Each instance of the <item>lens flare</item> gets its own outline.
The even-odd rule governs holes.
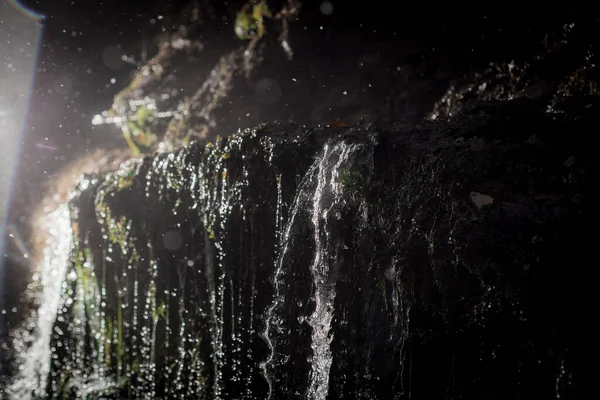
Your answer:
[[[0,158],[0,338],[6,334],[6,328],[5,313],[1,312],[6,306],[6,290],[5,267],[4,263],[6,259],[5,246],[8,210],[16,167],[18,163],[23,134],[24,126],[34,79],[34,74],[42,30],[43,16],[26,8],[16,0],[0,0]],[[0,375],[2,375],[2,365],[0,365]]]
[[[43,21],[45,17],[41,14],[27,8],[18,1],[16,0],[7,0],[2,2],[5,3],[7,7],[9,6],[13,8],[17,13],[26,18],[34,22],[39,23]]]

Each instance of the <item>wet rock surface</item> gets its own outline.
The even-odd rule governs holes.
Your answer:
[[[594,24],[586,23],[585,18],[577,23],[571,22],[549,29],[540,43],[532,47],[529,53],[512,55],[503,61],[494,61],[484,68],[473,70],[461,78],[451,80],[450,84],[446,92],[434,105],[428,119],[452,117],[465,108],[480,107],[480,102],[516,100],[516,107],[524,111],[546,111],[552,113],[579,112],[585,107],[595,110],[598,102],[598,68],[597,43],[598,27]]]
[[[509,101],[478,108],[448,120],[409,124],[365,125],[308,129],[291,124],[266,125],[234,136],[127,163],[114,173],[85,177],[69,202],[73,241],[46,358],[50,371],[35,384],[25,370],[11,390],[33,390],[38,397],[139,398],[235,398],[308,399],[581,398],[584,338],[589,318],[588,259],[593,259],[592,239],[594,199],[592,184],[598,177],[593,166],[594,148],[588,144],[598,120],[586,113],[578,116],[515,112]]]

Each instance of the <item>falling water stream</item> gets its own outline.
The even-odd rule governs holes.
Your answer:
[[[304,220],[298,220],[300,215],[311,209],[310,221],[313,225],[314,255],[309,267],[314,294],[315,309],[308,318],[301,316],[299,321],[306,321],[312,330],[311,343],[312,354],[311,358],[310,383],[306,395],[308,399],[325,399],[328,391],[329,372],[332,360],[330,345],[333,338],[330,334],[335,295],[335,280],[336,272],[330,274],[331,264],[336,262],[330,247],[338,239],[330,237],[332,233],[327,226],[329,218],[340,218],[339,209],[345,202],[339,174],[345,164],[350,164],[350,157],[359,146],[347,144],[343,141],[332,145],[326,143],[322,153],[309,169],[300,186],[293,204],[289,221],[281,238],[281,244],[277,247],[282,249],[277,262],[274,279],[275,287],[275,295],[271,307],[267,310],[264,337],[269,346],[270,352],[268,359],[261,365],[270,388],[268,398],[272,396],[273,390],[268,371],[273,365],[273,355],[276,350],[272,338],[273,331],[286,332],[277,316],[277,310],[285,306],[280,288],[282,275],[289,260],[288,250],[294,243],[298,223],[303,224]]]
[[[22,363],[19,368],[18,377],[8,391],[14,398],[27,399],[42,396],[49,375],[52,352],[50,344],[50,338],[57,316],[58,311],[62,306],[64,299],[62,295],[66,285],[66,273],[72,245],[72,236],[71,219],[68,204],[63,204],[41,221],[43,228],[47,233],[47,240],[35,279],[39,281],[41,288],[37,301],[39,305],[35,318],[35,339],[26,352],[22,357]]]
[[[48,215],[48,240],[38,272],[41,288],[33,338],[22,358],[18,374],[7,392],[11,399],[65,398],[284,399],[405,399],[420,391],[437,398],[494,376],[455,368],[456,356],[464,363],[496,365],[501,342],[479,339],[496,321],[514,317],[512,329],[525,323],[521,313],[502,314],[515,304],[501,307],[502,291],[457,263],[473,255],[457,233],[479,231],[486,216],[466,198],[464,203],[443,208],[443,196],[450,191],[444,180],[454,175],[416,139],[409,141],[365,128],[308,130],[287,123],[254,129],[203,145],[197,143],[174,152],[127,162],[116,171],[101,175],[83,177],[67,203]],[[461,324],[466,339],[450,335],[433,344],[439,379],[452,385],[418,385],[429,378],[429,362],[420,336],[449,324]],[[456,355],[454,349],[460,338],[467,353]],[[461,307],[458,316],[444,310],[449,305]],[[473,168],[466,162],[459,173],[467,176]],[[543,376],[555,390],[555,375]],[[476,314],[466,322],[460,318],[471,310]],[[506,246],[531,246],[528,240]],[[503,241],[479,246],[504,246]],[[545,357],[536,353],[534,362]],[[560,360],[563,371],[569,365]]]
[[[308,389],[307,398],[317,400],[325,400],[328,393],[329,378],[332,356],[330,345],[333,338],[330,332],[333,316],[335,292],[335,279],[336,273],[332,274],[330,263],[335,262],[335,256],[329,253],[329,242],[336,239],[330,237],[331,231],[327,229],[327,224],[331,214],[337,212],[336,207],[344,201],[341,181],[339,176],[343,163],[346,162],[357,146],[349,146],[343,141],[334,146],[325,146],[324,153],[319,162],[317,185],[313,195],[312,222],[314,226],[315,254],[310,268],[314,281],[314,288],[315,309],[307,320],[312,329],[311,346],[313,352],[311,366],[310,385]]]

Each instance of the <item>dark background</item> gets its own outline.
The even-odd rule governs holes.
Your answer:
[[[409,81],[429,83],[428,93],[416,94],[409,100],[426,108],[432,100],[422,97],[434,95],[444,90],[449,79],[479,68],[492,61],[531,56],[532,49],[538,46],[547,30],[570,20],[575,13],[565,9],[528,11],[517,9],[517,4],[493,8],[458,9],[447,6],[389,1],[333,1],[333,13],[324,16],[320,10],[321,1],[304,1],[298,21],[291,25],[291,42],[296,54],[292,63],[282,59],[264,68],[275,75],[279,69],[297,68],[304,71],[310,65],[312,78],[327,83],[331,80],[342,81],[345,89],[360,87],[399,67],[404,68],[399,78]],[[123,62],[114,62],[114,53],[120,50],[124,53],[139,56],[144,40],[147,45],[162,31],[176,28],[180,11],[186,0],[78,0],[36,1],[28,0],[21,3],[46,16],[24,147],[20,182],[31,187],[26,192],[36,192],[39,181],[49,179],[52,173],[75,155],[105,144],[107,132],[92,129],[90,122],[94,114],[109,108],[114,95],[129,82],[134,66]],[[203,34],[205,48],[227,47],[239,42],[234,36],[232,23],[242,2],[207,1],[213,9],[213,21]],[[371,88],[383,97],[394,82],[381,82],[378,88]],[[289,115],[299,123],[315,123],[297,118],[298,110],[292,110]],[[352,69],[361,63],[368,73],[359,74]],[[51,150],[35,146],[40,142],[57,149]],[[332,115],[328,118],[333,121],[340,116]],[[242,120],[239,127],[246,127]]]

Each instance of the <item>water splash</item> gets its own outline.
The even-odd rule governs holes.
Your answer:
[[[61,295],[65,287],[65,278],[72,246],[72,239],[73,235],[68,204],[64,204],[48,215],[43,224],[47,229],[48,237],[39,269],[39,279],[42,289],[39,295],[39,309],[37,310],[35,340],[23,356],[18,377],[7,391],[12,398],[28,399],[43,395],[50,370],[50,361],[52,353],[50,342],[53,329],[62,301]]]

